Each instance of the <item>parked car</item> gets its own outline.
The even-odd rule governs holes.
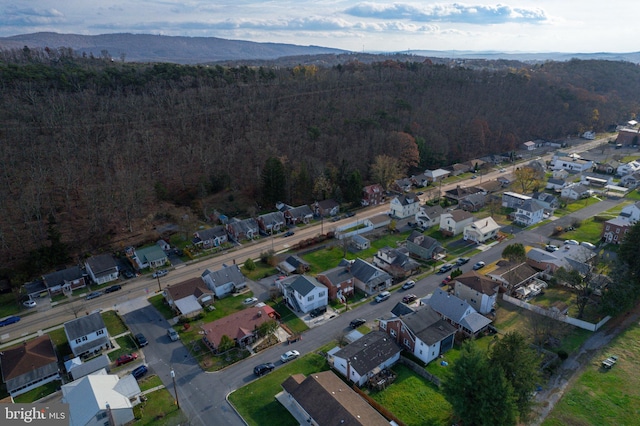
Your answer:
[[[109,293],[117,291],[121,289],[122,288],[121,285],[114,285],[109,287],[103,292],[108,293]]]
[[[386,300],[390,298],[390,292],[388,291],[383,291],[375,297],[375,302],[378,303],[379,303]]]
[[[168,330],[167,328],[167,334],[169,337],[171,341],[177,341],[179,338],[179,336],[177,332],[173,328],[169,328]]]
[[[403,284],[402,289],[405,290],[413,288],[415,285],[415,281],[411,280],[410,280],[408,281],[407,281]]]
[[[501,173],[507,172],[506,171],[506,169],[502,168],[498,171]]]
[[[314,309],[309,313],[311,318],[319,317],[320,316],[327,312],[327,308],[326,306],[322,306]]]
[[[157,278],[162,277],[168,274],[168,270],[159,270],[155,272],[152,275],[153,278]]]
[[[16,323],[20,321],[20,317],[18,316],[10,316],[0,320],[0,327],[2,327]]]
[[[36,302],[34,300],[30,299],[23,302],[23,306],[27,307],[28,308],[32,308],[36,307]]]
[[[286,232],[285,232],[283,236],[283,237],[287,237],[292,236],[296,233],[295,232],[291,230],[290,230]]]
[[[244,299],[243,302],[244,305],[252,305],[258,302],[258,299],[255,297],[251,297]]]
[[[264,363],[258,365],[254,367],[254,374],[257,376],[261,376],[264,374],[271,372],[275,367],[276,366],[272,363]]]
[[[567,240],[565,240],[564,244],[567,245],[579,245],[580,243],[578,241],[571,239]]]
[[[557,246],[553,245],[546,245],[545,250],[549,252],[554,252],[558,250],[559,248]]]
[[[300,356],[300,353],[296,350],[290,350],[281,355],[281,360],[284,364],[285,363],[296,358]]]
[[[355,213],[353,212],[346,212],[344,215],[345,218],[349,218],[355,216]]]
[[[445,264],[439,269],[438,273],[442,274],[447,272],[454,268],[452,264]]]
[[[122,273],[126,279],[130,279],[135,277],[135,276],[134,272],[128,269],[125,269]]]
[[[90,292],[86,297],[86,300],[91,300],[101,296],[103,293],[100,291]]]
[[[402,302],[405,303],[410,303],[416,300],[417,298],[418,297],[414,294],[411,294],[407,295],[402,298]]]
[[[446,277],[442,280],[441,285],[444,285],[442,286],[449,284],[452,280],[451,276],[450,275]]]
[[[366,320],[362,318],[358,318],[353,320],[350,322],[350,327],[353,329],[355,329],[362,325],[366,323]]]
[[[142,365],[137,367],[131,372],[132,376],[136,379],[139,379],[145,375],[148,371],[148,368],[144,365]]]
[[[589,242],[581,242],[580,245],[581,245],[588,248],[592,250],[593,250],[597,247],[595,245]]]
[[[336,216],[332,218],[331,221],[332,222],[336,222],[340,220],[341,220],[341,216]]]
[[[135,336],[135,339],[140,348],[148,345],[149,342],[148,341],[145,336],[141,333],[137,333]]]
[[[464,265],[464,264],[468,263],[470,259],[465,257],[460,257],[462,258],[457,259],[456,264],[458,266]]]
[[[126,354],[119,357],[116,361],[116,366],[120,366],[135,360],[139,357],[136,353],[132,353],[130,354]]]
[[[471,179],[475,179],[479,176],[476,175],[473,175],[472,174]]]
[[[481,269],[486,266],[485,262],[481,261],[479,261],[473,265],[473,270],[477,270]]]

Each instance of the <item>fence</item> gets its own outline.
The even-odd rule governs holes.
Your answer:
[[[430,381],[439,387],[440,385],[440,379],[436,376],[433,375],[428,372],[421,366],[415,362],[405,357],[401,356],[399,362],[411,369],[411,370],[425,379]]]

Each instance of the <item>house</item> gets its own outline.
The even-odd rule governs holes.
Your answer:
[[[475,160],[470,160],[463,163],[469,167],[469,171],[477,171],[483,169],[487,167],[487,163],[484,161],[480,159],[473,159]]]
[[[212,271],[207,269],[201,274],[201,278],[209,289],[214,292],[216,297],[221,298],[238,291],[246,287],[246,278],[242,273],[238,265],[233,264],[229,266],[225,265],[220,269],[216,271]]]
[[[200,230],[194,233],[193,244],[202,248],[207,249],[214,247],[218,247],[227,242],[228,238],[226,227],[221,225],[206,229]]]
[[[64,323],[64,330],[71,349],[74,355],[82,357],[96,354],[102,350],[107,349],[110,345],[110,341],[106,326],[99,311],[94,313],[74,319]]]
[[[108,373],[111,362],[107,354],[104,353],[96,357],[90,359],[85,362],[79,357],[72,358],[64,363],[65,369],[73,380],[77,380],[88,375],[104,369]]]
[[[456,328],[445,320],[430,306],[427,305],[403,315],[380,319],[379,328],[384,331],[404,349],[425,363],[429,363],[453,347]]]
[[[518,207],[514,215],[514,222],[523,226],[530,226],[534,224],[538,223],[543,220],[544,216],[544,208],[536,200],[530,199],[526,201],[525,200],[524,204]]]
[[[501,187],[505,188],[512,184],[515,180],[516,180],[514,175],[512,174],[505,174],[500,176],[495,180],[500,183]]]
[[[580,177],[580,184],[587,186],[591,186],[604,187],[613,184],[613,178],[614,177],[600,174],[589,173],[583,172]]]
[[[620,144],[624,146],[629,146],[638,145],[639,135],[640,129],[635,129],[623,128],[618,130],[618,134],[616,140],[616,144]]]
[[[529,151],[535,150],[536,148],[536,143],[532,141],[528,141],[523,143],[523,149]]]
[[[418,226],[422,228],[427,229],[435,225],[440,223],[440,216],[444,211],[444,210],[439,203],[434,206],[425,205],[424,207],[420,207],[418,211],[414,217],[416,222]]]
[[[257,222],[261,232],[267,235],[273,235],[273,234],[281,231],[285,226],[285,218],[283,213],[279,211],[268,213],[259,216],[257,219]]]
[[[414,256],[424,260],[434,260],[442,258],[446,255],[446,251],[437,240],[429,236],[427,236],[417,231],[412,231],[406,241],[406,249]]]
[[[638,201],[633,204],[628,205],[623,208],[619,214],[618,217],[624,220],[625,219],[631,222],[631,224],[634,224],[640,220],[640,201]]]
[[[484,193],[488,194],[492,194],[500,191],[504,188],[503,187],[499,181],[495,180],[491,180],[489,181],[481,182],[475,185],[477,187],[483,190]]]
[[[380,370],[390,367],[398,361],[400,357],[401,349],[394,339],[389,338],[388,334],[382,331],[373,331],[347,345],[332,355],[333,367],[349,381],[361,387],[367,383],[369,379],[377,374]]]
[[[278,316],[274,309],[269,306],[264,304],[259,304],[262,306],[252,306],[226,316],[217,320],[202,325],[203,343],[214,352],[218,352],[218,348],[224,335],[233,340],[236,344],[242,348],[249,344],[253,343],[258,337],[259,330],[262,325],[268,322],[276,320]]]
[[[352,296],[355,290],[355,282],[354,277],[350,270],[351,263],[347,265],[343,264],[334,268],[322,272],[317,275],[316,279],[328,289],[328,299],[331,301],[337,300],[342,302],[346,302],[346,298]]]
[[[282,291],[284,299],[287,303],[295,312],[308,313],[314,309],[326,306],[328,303],[328,292],[326,287],[319,282],[316,278],[304,275],[299,275],[291,279],[281,281],[282,285]]]
[[[517,288],[535,279],[539,274],[539,272],[535,270],[525,262],[517,264],[511,263],[505,260],[502,260],[497,263],[498,268],[485,274],[495,281],[501,283],[503,287],[509,290]]]
[[[413,185],[420,188],[425,187],[428,185],[429,181],[428,177],[423,173],[420,174],[411,176],[410,179]]]
[[[226,226],[227,233],[231,239],[237,242],[244,240],[252,240],[259,236],[259,226],[256,220],[252,218],[245,219],[241,220],[234,217]]]
[[[64,385],[61,387],[63,403],[68,404],[69,412],[69,425],[74,426],[86,425],[95,426],[101,426],[107,424],[123,425],[132,423],[135,419],[132,401],[137,402],[141,391],[135,378],[129,374],[120,378],[116,375],[107,374],[103,370],[103,374],[92,374]]]
[[[596,136],[596,133],[593,131],[586,131],[580,136],[583,138],[589,140],[594,140]]]
[[[298,256],[296,255],[289,255],[282,261],[278,264],[278,268],[281,273],[288,275],[294,273],[302,273],[306,272],[310,270],[310,264]]]
[[[476,212],[485,206],[487,197],[484,192],[479,192],[477,193],[468,195],[460,200],[459,200],[458,204],[460,209],[471,212]]]
[[[411,195],[407,194],[393,198],[390,203],[390,212],[391,216],[397,218],[401,219],[413,216],[417,213],[420,207],[420,199],[415,195]]]
[[[569,177],[570,173],[566,170],[564,169],[561,169],[557,170],[553,170],[552,173],[552,178],[556,179],[565,180]]]
[[[332,217],[338,215],[340,211],[340,207],[339,203],[332,199],[317,201],[314,205],[314,211],[316,215],[323,217]]]
[[[413,184],[412,180],[408,178],[402,178],[394,181],[392,187],[395,190],[401,192],[408,192],[412,190]]]
[[[156,245],[162,249],[164,251],[169,251],[171,248],[170,244],[166,241],[163,239],[161,239],[156,242]]]
[[[632,173],[639,172],[640,170],[640,161],[634,160],[627,163],[620,163],[616,170],[616,175],[621,176],[621,177]]]
[[[356,234],[351,237],[351,245],[357,250],[365,250],[369,248],[370,246],[370,240],[362,236],[363,235]]]
[[[434,183],[440,181],[444,179],[450,175],[450,172],[446,170],[442,169],[436,169],[434,170],[426,170],[424,173],[430,183]]]
[[[563,179],[548,178],[545,188],[545,189],[549,189],[554,191],[559,192],[569,184]]]
[[[454,210],[452,211],[448,211],[442,214],[440,218],[440,231],[445,236],[454,236],[463,233],[464,227],[472,223],[475,217],[471,213],[461,210]]]
[[[165,300],[168,304],[176,313],[176,314],[185,318],[189,318],[197,315],[203,311],[203,307],[212,304],[214,299],[214,293],[207,285],[201,277],[196,277],[166,287],[163,292]]]
[[[616,174],[618,168],[621,164],[619,161],[611,159],[603,162],[599,162],[595,164],[594,169],[596,172],[610,174]]]
[[[371,206],[381,204],[385,202],[385,193],[383,187],[379,184],[374,184],[363,187],[361,205],[366,206]]]
[[[451,173],[452,176],[458,176],[464,173],[466,173],[472,170],[468,164],[456,163],[447,168]]]
[[[530,266],[538,270],[553,274],[558,268],[563,268],[568,271],[575,270],[581,273],[587,273],[590,268],[589,263],[592,258],[596,256],[595,252],[583,246],[577,246],[565,245],[563,248],[554,252],[548,252],[542,249],[534,247],[527,251],[526,258],[526,263]]]
[[[85,262],[85,269],[92,281],[98,285],[117,280],[119,276],[119,269],[115,259],[109,254],[103,254],[89,257]]]
[[[314,426],[323,425],[366,426],[389,426],[390,422],[371,406],[332,371],[324,371],[311,374],[305,378],[301,373],[290,376],[282,384],[283,392],[276,395],[276,399],[290,412],[298,424],[306,424]]]
[[[391,223],[391,219],[389,215],[384,213],[382,213],[368,218],[369,223],[370,222],[373,229],[378,229],[386,227]]]
[[[4,349],[0,353],[0,365],[2,372],[2,379],[5,384],[8,393],[13,397],[17,396],[50,382],[61,379],[58,367],[58,361],[52,340],[47,333],[35,338]]]
[[[308,205],[301,205],[303,206],[294,207],[285,211],[284,212],[285,221],[289,225],[306,224],[310,223],[314,216],[313,212]]]
[[[567,186],[561,190],[561,197],[567,199],[576,200],[580,199],[587,198],[591,195],[593,191],[589,189],[589,188],[585,186],[580,184],[574,183],[574,184]]]
[[[552,214],[556,209],[560,207],[560,203],[557,197],[551,194],[544,192],[535,192],[531,194],[531,198],[535,200],[539,204],[543,207],[545,213]]]
[[[636,172],[634,173],[628,174],[624,176],[620,179],[620,184],[628,188],[635,188],[639,186],[640,184],[640,172]]]
[[[470,305],[465,301],[438,288],[434,293],[421,301],[429,306],[440,315],[440,317],[458,329],[460,332],[469,336],[478,336],[487,329],[489,325],[492,321],[480,314]]]
[[[166,265],[169,261],[167,254],[157,245],[153,245],[151,246],[137,249],[129,248],[127,250],[127,254],[131,256],[138,269],[155,268],[160,268]]]
[[[568,171],[579,172],[584,172],[592,169],[594,165],[593,161],[580,158],[575,158],[570,156],[562,157],[554,157],[553,164],[552,166],[554,170],[564,169]]]
[[[392,277],[388,273],[373,265],[359,258],[350,261],[346,260],[342,260],[340,265],[347,267],[354,278],[354,286],[369,295],[388,289],[392,283]]]
[[[503,193],[502,198],[502,207],[517,209],[518,207],[523,205],[526,201],[531,199],[531,197],[527,195],[507,191]]]
[[[409,257],[409,251],[405,248],[392,248],[387,246],[378,250],[373,259],[373,264],[390,274],[395,279],[403,279],[419,271],[420,267],[419,263]]]
[[[79,266],[75,266],[51,273],[42,276],[42,280],[48,292],[51,296],[63,292],[67,293],[79,288],[83,288],[87,285],[85,280],[86,274]]]
[[[458,276],[454,280],[454,295],[467,302],[477,311],[481,314],[488,314],[493,310],[496,305],[499,292],[500,284],[474,271],[470,271]]]
[[[444,197],[453,202],[456,203],[470,195],[475,194],[482,193],[483,191],[482,189],[474,186],[470,187],[462,187],[458,185],[456,188],[453,188],[444,192]]]
[[[488,217],[476,221],[464,228],[463,235],[464,240],[468,241],[472,241],[476,243],[483,243],[498,236],[498,232],[501,226],[497,224],[493,218]]]
[[[608,243],[619,244],[623,241],[625,235],[629,232],[633,225],[629,220],[618,217],[604,222],[603,227],[601,235],[602,240]]]

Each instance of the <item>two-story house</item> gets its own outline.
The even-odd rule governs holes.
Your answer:
[[[99,311],[85,316],[82,316],[70,321],[64,323],[64,330],[71,349],[74,355],[82,357],[91,355],[109,347],[110,341],[106,326]]]
[[[414,218],[415,218],[416,224],[423,229],[427,229],[435,225],[439,225],[440,221],[440,215],[444,212],[444,208],[439,204],[434,205],[436,206],[431,206],[427,205],[420,207]]]
[[[286,221],[283,213],[279,211],[268,213],[259,216],[257,219],[257,222],[261,232],[267,235],[271,235],[275,233],[280,232],[285,226]]]
[[[346,266],[354,278],[354,286],[369,295],[388,289],[392,283],[392,279],[391,275],[372,264],[362,259],[358,258],[354,260],[343,260],[340,265]]]
[[[468,303],[456,296],[449,294],[438,288],[429,298],[422,299],[422,303],[426,304],[439,314],[441,318],[448,322],[455,327],[461,332],[469,336],[477,336],[486,330],[492,321],[480,314]]]
[[[629,219],[617,217],[604,222],[602,231],[601,236],[602,240],[608,243],[619,244],[622,242],[625,236],[630,230],[634,226]]]
[[[362,196],[361,205],[366,206],[371,206],[381,204],[385,201],[385,193],[383,187],[379,184],[373,184],[364,187],[362,192]]]
[[[202,248],[206,249],[214,247],[218,247],[227,242],[228,238],[226,227],[221,225],[206,229],[199,230],[194,233],[193,244],[197,246],[201,246]]]
[[[395,279],[403,279],[417,272],[420,268],[420,264],[409,257],[409,251],[405,248],[392,248],[387,246],[378,250],[373,259],[374,265],[387,272]]]
[[[477,311],[482,314],[488,314],[496,307],[500,287],[500,283],[492,280],[474,271],[470,271],[458,276],[454,280],[454,295],[467,302]]]
[[[399,196],[393,198],[390,203],[390,212],[391,216],[397,218],[401,219],[413,216],[417,213],[420,207],[420,199],[415,195],[406,194]]]
[[[445,236],[453,236],[461,234],[466,226],[472,223],[475,217],[469,212],[461,210],[454,210],[443,213],[440,218],[440,232]]]
[[[0,353],[0,365],[2,372],[2,379],[6,386],[7,392],[13,397],[20,395],[45,384],[60,379],[57,356],[52,341],[48,333],[31,340],[27,340],[16,345],[3,349]]]
[[[468,241],[472,241],[476,243],[484,243],[489,240],[497,237],[501,226],[497,224],[493,218],[488,217],[476,221],[464,228],[463,235],[464,240]]]
[[[246,278],[242,273],[238,265],[223,266],[220,270],[213,271],[206,269],[201,275],[202,280],[211,291],[213,291],[216,297],[221,298],[246,287]]]
[[[532,198],[530,196],[513,192],[507,191],[502,194],[502,207],[516,209],[520,206],[522,206],[526,201]]]
[[[340,212],[340,206],[338,202],[332,199],[328,199],[326,200],[318,201],[314,203],[314,213],[319,216],[324,217],[332,217],[338,215]]]
[[[299,275],[290,280],[284,280],[282,288],[284,298],[288,305],[292,307],[297,312],[307,313],[317,308],[323,307],[328,304],[328,292],[326,287],[319,282],[316,278],[304,275]]]
[[[252,240],[259,236],[259,226],[256,220],[252,218],[245,219],[241,220],[234,217],[226,226],[227,233],[231,239],[237,242],[244,240]]]
[[[89,257],[85,262],[85,269],[92,281],[98,285],[117,280],[119,276],[119,268],[113,256],[109,254],[103,254]]]
[[[518,207],[514,215],[514,222],[521,225],[525,226],[529,226],[537,223],[543,220],[544,216],[544,209],[536,200],[530,199],[526,201],[522,205]]]
[[[408,237],[406,241],[406,247],[410,254],[424,260],[436,260],[446,256],[446,251],[437,240],[432,237],[423,234],[417,231],[413,231]]]
[[[306,224],[310,223],[314,216],[312,209],[307,205],[301,205],[303,206],[293,207],[284,211],[285,220],[288,225]]]
[[[82,288],[86,286],[86,273],[79,266],[75,266],[47,274],[42,276],[43,282],[49,294],[53,296],[62,292],[69,292],[79,288]]]
[[[354,278],[350,271],[350,263],[347,265],[341,265],[318,274],[316,278],[320,283],[327,287],[328,291],[328,299],[331,301],[337,300],[345,304],[347,298],[353,295],[355,291],[355,283]]]

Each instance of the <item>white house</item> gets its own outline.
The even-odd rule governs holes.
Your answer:
[[[537,223],[543,220],[544,216],[544,207],[539,203],[535,200],[532,199],[525,201],[525,203],[517,208],[514,217],[514,222],[525,226],[529,226]]]
[[[390,212],[391,216],[402,219],[407,217],[414,216],[418,211],[420,207],[420,202],[419,198],[415,195],[406,194],[393,198],[390,203]]]
[[[440,223],[440,216],[445,210],[438,204],[434,206],[428,206],[421,207],[415,215],[415,220],[417,225],[425,229],[429,228]]]
[[[530,196],[508,191],[503,193],[502,198],[502,207],[511,208],[517,208],[523,205],[525,201],[532,199]]]
[[[466,226],[463,231],[463,236],[464,240],[471,241],[478,243],[483,243],[497,236],[500,227],[493,218],[489,217],[474,222],[471,224]]]
[[[90,257],[85,261],[85,268],[94,283],[101,285],[118,279],[119,269],[115,260],[109,253]]]
[[[442,180],[451,174],[450,173],[450,172],[446,170],[442,169],[437,169],[435,170],[426,170],[424,174],[430,182],[436,182]]]
[[[361,386],[365,385],[370,377],[371,377],[381,370],[391,366],[399,360],[401,349],[395,341],[388,336],[385,332],[379,331],[372,331],[344,347],[332,355],[333,365],[336,370],[351,382]]]
[[[125,425],[134,421],[133,405],[132,401],[137,402],[137,397],[141,392],[136,380],[132,375],[128,374],[121,379],[116,375],[108,375],[103,369],[103,374],[92,374],[64,385],[61,387],[62,395],[62,402],[68,404],[69,410],[69,426],[100,426],[113,424],[118,425]]]
[[[91,355],[109,347],[110,343],[109,337],[106,326],[99,311],[89,315],[83,316],[64,323],[64,330],[71,349],[75,356]]]
[[[497,300],[500,284],[499,283],[479,274],[475,271],[470,271],[458,276],[454,280],[454,295],[467,302],[477,311],[482,314],[487,314],[491,312],[497,304]]]
[[[229,266],[224,265],[220,270],[214,271],[207,269],[201,274],[201,278],[210,290],[213,291],[216,297],[221,298],[230,294],[235,291],[239,290],[246,287],[246,278],[240,270],[239,266],[234,264]]]
[[[583,185],[579,184],[572,184],[562,189],[561,193],[561,197],[563,198],[575,200],[588,197],[594,192],[587,187]]]
[[[447,236],[452,236],[457,235],[463,232],[465,227],[473,222],[474,216],[469,212],[461,210],[454,210],[442,214],[440,217],[440,226],[439,228],[442,233]]]
[[[625,206],[619,214],[618,217],[629,221],[633,224],[640,220],[640,201],[633,204]]]
[[[616,170],[616,175],[620,176],[624,176],[640,171],[640,161],[635,160],[627,163],[621,164],[620,164]]]
[[[307,313],[317,308],[326,306],[328,302],[328,294],[327,287],[318,282],[316,278],[303,275],[299,275],[293,280],[286,283],[283,287],[283,294],[285,299],[291,307],[298,312]]]
[[[536,148],[536,143],[532,141],[528,141],[523,143],[523,147],[525,150],[529,150],[529,151],[537,149]]]
[[[564,169],[570,171],[578,172],[582,172],[590,170],[594,165],[593,161],[580,158],[574,158],[570,156],[565,157],[559,157],[553,161],[553,169],[556,170]]]

